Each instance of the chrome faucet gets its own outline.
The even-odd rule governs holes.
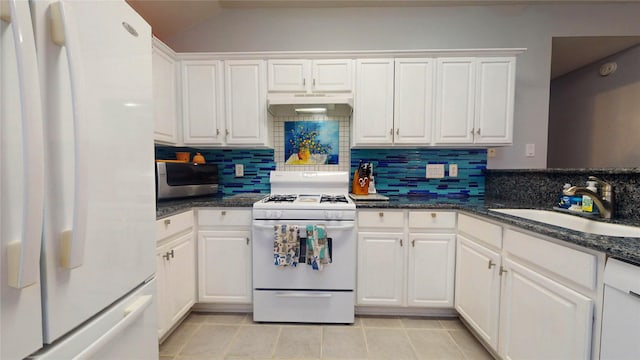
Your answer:
[[[563,190],[563,194],[568,196],[579,195],[585,195],[590,197],[596,205],[602,218],[611,219],[612,217],[614,205],[614,195],[612,185],[603,181],[595,176],[589,176],[588,181],[597,181],[599,188],[598,192],[593,192],[585,187],[573,186],[567,189]]]

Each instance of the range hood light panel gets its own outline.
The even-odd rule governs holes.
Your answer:
[[[314,114],[325,113],[327,112],[327,108],[325,107],[316,107],[312,108],[296,108],[295,111],[297,113],[310,113]]]

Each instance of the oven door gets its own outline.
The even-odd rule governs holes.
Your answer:
[[[258,290],[278,289],[331,290],[351,290],[355,289],[356,263],[356,237],[354,221],[271,220],[253,220],[253,287]],[[307,233],[303,230],[308,225],[325,225],[327,234],[327,238],[331,239],[331,254],[332,262],[324,265],[323,270],[313,270],[311,265],[301,262],[296,267],[290,266],[278,266],[274,264],[274,245],[275,231],[274,226],[283,224],[292,225],[297,225],[301,227],[300,236],[304,242]]]

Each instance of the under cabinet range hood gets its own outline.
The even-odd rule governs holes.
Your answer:
[[[295,116],[319,114],[324,114],[330,116],[348,116],[352,115],[353,98],[351,94],[268,94],[267,99],[267,105],[269,113],[274,117],[289,116]]]

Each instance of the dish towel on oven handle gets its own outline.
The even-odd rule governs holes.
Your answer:
[[[291,266],[296,267],[299,259],[300,249],[299,227],[296,225],[275,225],[274,228],[275,233],[274,240],[274,265],[279,266]]]
[[[329,245],[325,227],[321,225],[306,225],[307,237],[307,254],[306,252],[307,264],[312,266],[313,270],[321,271],[325,264],[331,263],[331,259],[329,249]]]

